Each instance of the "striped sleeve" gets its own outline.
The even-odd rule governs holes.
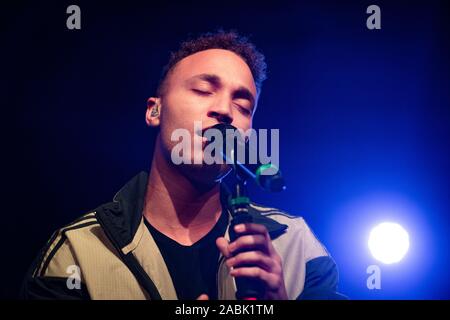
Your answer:
[[[76,259],[73,255],[66,237],[66,232],[99,223],[95,220],[95,213],[90,213],[80,218],[68,225],[55,232],[44,247],[29,269],[22,284],[20,295],[22,299],[40,300],[49,299],[77,300],[82,299],[89,299],[89,293],[81,277],[80,285],[75,288],[69,285],[71,273],[67,271],[67,266],[73,265],[77,265]]]

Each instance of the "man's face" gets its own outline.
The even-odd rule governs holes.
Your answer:
[[[251,71],[243,59],[231,51],[220,49],[210,49],[196,53],[179,61],[168,76],[165,92],[161,102],[160,134],[159,138],[165,158],[170,160],[171,149],[179,142],[170,140],[173,131],[182,128],[189,130],[193,139],[194,134],[194,121],[201,121],[203,130],[221,122],[229,123],[239,129],[246,131],[252,127],[252,119],[257,100],[257,91]],[[215,166],[215,173],[204,171],[211,170],[213,166],[197,165],[189,166],[189,170],[202,169],[201,173],[206,176],[219,175],[226,170],[226,166]],[[194,158],[193,140],[192,141],[191,163]]]

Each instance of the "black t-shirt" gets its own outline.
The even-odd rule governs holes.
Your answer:
[[[185,246],[180,244],[157,230],[144,218],[146,224],[160,250],[171,276],[179,300],[193,300],[203,293],[207,293],[210,299],[217,299],[217,292],[216,275],[218,266],[219,250],[215,243],[217,238],[224,235],[227,227],[228,221],[226,211],[223,211],[219,219],[213,228],[202,238],[190,246]]]

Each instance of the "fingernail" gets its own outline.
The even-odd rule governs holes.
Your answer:
[[[240,232],[244,230],[244,228],[243,224],[239,224],[235,226],[234,229],[236,232]]]

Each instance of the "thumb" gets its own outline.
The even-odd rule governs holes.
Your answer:
[[[207,294],[202,294],[195,300],[209,300],[209,298]]]
[[[230,253],[228,248],[229,242],[224,237],[220,237],[216,239],[216,244],[219,250],[221,251],[222,255],[228,258],[230,257]]]

